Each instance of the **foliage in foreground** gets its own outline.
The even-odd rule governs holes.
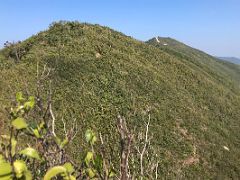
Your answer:
[[[24,179],[28,180],[35,179],[40,179],[49,180],[55,177],[60,177],[65,180],[69,180],[89,178],[109,179],[115,176],[115,173],[113,169],[107,167],[105,161],[101,155],[94,151],[94,145],[97,139],[95,133],[90,129],[86,131],[85,136],[87,143],[91,146],[91,150],[86,153],[82,164],[76,165],[68,158],[64,151],[65,147],[72,138],[67,132],[65,138],[62,139],[57,136],[54,131],[50,131],[49,124],[45,119],[36,122],[35,124],[30,124],[27,120],[29,112],[34,108],[35,100],[33,96],[31,96],[26,100],[21,93],[17,93],[16,98],[17,103],[15,107],[10,110],[10,135],[5,135],[1,134],[0,145],[0,180],[17,179]],[[28,139],[28,143],[25,143],[21,140],[25,140]]]
[[[30,121],[31,117],[30,114],[36,104],[34,96],[29,96],[27,100],[24,98],[22,93],[20,92],[16,94],[16,103],[14,107],[10,109],[9,114],[10,121],[9,130],[10,134],[1,134],[0,143],[0,180],[17,179],[24,179],[28,180],[35,179],[41,179],[48,180],[55,178],[67,180],[82,179],[111,179],[119,176],[119,179],[124,180],[138,178],[142,179],[148,177],[158,179],[158,162],[153,161],[152,156],[154,155],[148,150],[150,143],[149,133],[150,114],[148,123],[146,125],[146,130],[145,135],[136,139],[131,131],[129,131],[124,117],[118,116],[117,126],[120,137],[120,162],[119,173],[114,169],[112,163],[108,160],[103,147],[99,151],[94,148],[97,140],[96,133],[89,128],[85,133],[85,139],[91,149],[85,153],[82,163],[77,163],[69,157],[65,151],[66,146],[73,140],[77,133],[76,127],[67,131],[65,123],[63,120],[65,136],[64,138],[59,137],[55,131],[55,117],[51,108],[51,100],[49,98],[48,107],[40,120]],[[137,163],[138,161],[140,165],[140,175],[135,167]],[[101,145],[104,145],[103,139],[100,134]],[[129,163],[129,160],[134,161],[135,157],[135,162]],[[133,148],[133,140],[135,145]],[[139,144],[135,142],[139,140]],[[130,154],[133,152],[137,152],[134,154]],[[148,160],[145,160],[145,155]],[[137,160],[139,156],[139,161]]]

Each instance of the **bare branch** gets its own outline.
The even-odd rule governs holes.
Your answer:
[[[52,120],[52,132],[53,136],[57,137],[56,136],[55,131],[55,123],[56,119],[52,109],[52,91],[51,86],[51,82],[50,80],[49,87],[49,112],[51,116]]]
[[[68,139],[73,140],[75,138],[79,130],[76,122],[76,118],[75,120],[74,118],[72,126],[70,130],[71,134],[70,132],[70,138]],[[69,137],[69,132],[68,135]]]
[[[150,113],[149,116],[148,123],[146,125],[145,138],[144,145],[140,154],[140,164],[141,176],[141,180],[144,174],[143,163],[143,158],[145,154],[146,148],[149,142],[148,135],[150,120]]]
[[[158,178],[158,168],[159,162],[156,163],[155,172],[155,179],[157,180]]]
[[[117,125],[120,136],[121,154],[120,171],[120,179],[122,180],[126,180],[130,179],[130,174],[128,168],[129,168],[128,161],[131,150],[131,147],[134,135],[130,133],[128,129],[126,124],[126,120],[122,117],[119,114],[118,119],[118,123]]]
[[[66,137],[67,136],[66,125],[66,123],[63,118],[61,119],[64,127],[64,131]]]

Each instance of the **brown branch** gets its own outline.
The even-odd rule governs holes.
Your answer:
[[[120,148],[121,153],[120,171],[120,180],[126,180],[130,179],[130,174],[128,170],[129,166],[128,164],[129,156],[131,151],[131,147],[134,135],[129,132],[129,131],[126,124],[126,120],[122,117],[119,114],[117,125],[120,136],[120,142],[121,150]]]

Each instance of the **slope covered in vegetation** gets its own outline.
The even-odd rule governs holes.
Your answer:
[[[223,82],[226,81],[233,80],[237,81],[237,85],[240,81],[240,78],[238,68],[239,70],[239,66],[235,64],[235,65],[229,62],[223,61],[207,54],[201,51],[188,46],[171,38],[156,37],[147,41],[146,43],[150,44],[159,48],[179,58],[180,59],[187,61],[193,66],[198,67],[209,72],[215,72],[219,74],[224,78]]]
[[[116,118],[119,113],[126,118],[129,124],[135,132],[142,132],[150,114],[150,121],[151,147],[157,155],[156,159],[159,161],[159,175],[164,178],[192,178],[196,177],[203,178],[240,178],[240,134],[239,130],[240,108],[240,94],[238,72],[218,61],[212,57],[200,51],[192,49],[178,42],[166,39],[168,46],[162,46],[153,40],[146,43],[141,42],[123,34],[102,26],[72,22],[61,22],[52,24],[48,30],[41,32],[18,44],[18,48],[22,52],[20,61],[16,63],[12,47],[4,48],[0,54],[0,110],[1,130],[4,130],[4,122],[7,118],[4,112],[13,96],[18,90],[31,94],[35,93],[37,65],[38,63],[40,72],[45,65],[54,69],[52,76],[53,100],[58,127],[61,131],[61,119],[63,118],[70,123],[76,118],[80,131],[74,143],[69,150],[69,154],[76,159],[80,159],[81,153],[85,145],[81,140],[86,128],[92,127],[96,132],[101,132],[109,144],[110,152],[116,152],[117,146]]]
[[[218,59],[229,62],[236,64],[240,65],[238,64],[240,64],[240,59],[235,57],[217,57]]]

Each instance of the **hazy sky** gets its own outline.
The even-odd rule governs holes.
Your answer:
[[[116,30],[120,31],[137,39],[145,41],[155,36],[165,36],[174,38],[194,47],[202,50],[213,55],[222,56],[233,56],[240,57],[240,0],[2,0],[0,4],[0,47],[3,47],[3,43],[8,40],[22,40],[42,30],[47,29],[49,24],[54,21],[63,20],[77,20],[81,22],[88,22],[108,26]]]

